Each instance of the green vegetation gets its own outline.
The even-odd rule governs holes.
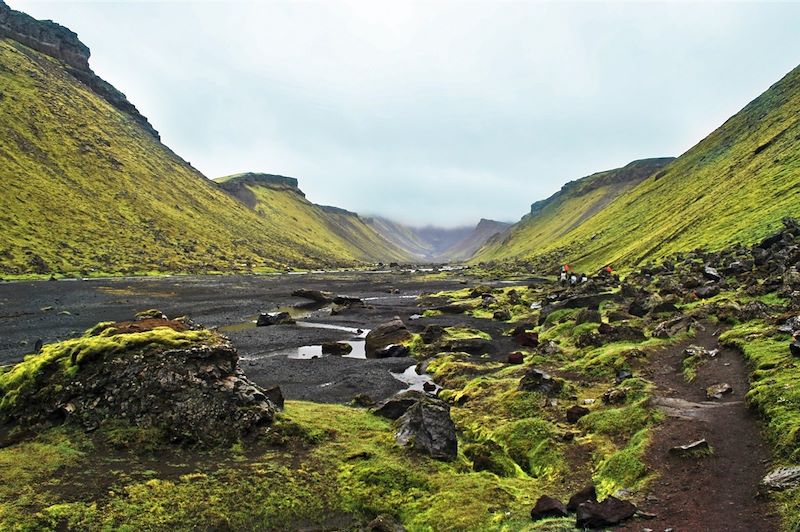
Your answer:
[[[562,262],[574,263],[578,269],[591,271],[608,263],[628,267],[697,248],[719,249],[734,243],[752,244],[779,227],[781,217],[800,215],[796,192],[800,187],[800,161],[795,142],[800,132],[800,70],[799,66],[703,140],[664,169],[623,193],[597,211],[595,196],[605,195],[600,188],[588,192],[568,190],[537,213],[522,220],[505,240],[482,250],[472,261],[542,259],[548,268]]]
[[[0,139],[0,179],[4,183],[0,202],[0,223],[4,229],[0,238],[0,276],[58,275],[151,274],[167,272],[191,272],[272,271],[288,267],[317,268],[396,258],[399,252],[355,217],[325,212],[291,190],[271,190],[266,193],[261,215],[224,192],[134,122],[68,74],[59,62],[8,39],[0,39],[0,118],[5,132]]]

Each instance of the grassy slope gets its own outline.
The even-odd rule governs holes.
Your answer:
[[[572,230],[601,210],[618,197],[627,192],[648,177],[661,171],[671,158],[637,160],[621,168],[597,173],[567,184],[555,195],[532,206],[532,212],[527,215],[502,238],[493,240],[477,254],[480,260],[521,256],[547,248],[551,243],[560,242],[568,236]]]
[[[311,238],[299,245],[283,220],[270,223],[225,193],[121,113],[67,74],[59,62],[4,38],[0,42],[0,120],[5,129],[0,139],[0,225],[0,275],[57,272],[145,273],[157,271],[220,271],[279,268],[287,265],[311,267],[353,263],[365,257],[340,245],[316,246]],[[283,193],[281,208],[285,219],[302,218],[305,206],[288,192]],[[318,226],[317,240],[330,239],[328,229]],[[35,268],[34,256],[40,256],[48,268]]]
[[[356,215],[345,211],[337,212],[323,208],[310,202],[294,188],[280,185],[268,185],[250,184],[246,186],[255,199],[254,209],[262,221],[291,239],[301,249],[322,250],[333,255],[337,254],[354,261],[359,260],[407,260],[407,255],[380,236]]]
[[[621,265],[630,265],[661,258],[673,253],[701,247],[717,249],[736,242],[753,243],[776,228],[782,217],[800,215],[800,77],[800,68],[796,68],[719,128],[669,166],[664,174],[649,178],[567,234],[551,240],[541,240],[546,231],[532,227],[519,232],[504,246],[485,250],[480,260],[530,257],[563,248],[563,260],[570,260],[587,269],[609,262]]]
[[[423,259],[433,254],[433,247],[431,243],[425,241],[410,227],[384,218],[376,217],[372,217],[367,220],[368,225],[385,238],[414,256],[415,259]]]

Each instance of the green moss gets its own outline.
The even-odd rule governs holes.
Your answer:
[[[543,419],[529,418],[508,423],[493,432],[493,438],[505,448],[509,456],[525,471],[535,477],[556,477],[565,465],[564,457],[554,439],[555,429],[552,423]]]
[[[648,431],[643,429],[636,433],[631,439],[628,445],[622,449],[612,454],[600,462],[594,475],[593,479],[597,488],[599,497],[605,497],[614,493],[620,489],[635,490],[647,480],[648,469],[643,460],[648,443]]]
[[[647,408],[647,398],[623,407],[606,408],[590,413],[579,420],[578,426],[583,429],[617,439],[627,439],[651,424],[656,418],[654,412]]]
[[[472,339],[477,338],[487,340],[493,340],[489,334],[474,328],[462,327],[444,327],[445,334],[444,339]]]

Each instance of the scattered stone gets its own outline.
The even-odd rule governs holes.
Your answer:
[[[577,405],[572,405],[566,412],[566,419],[568,423],[574,424],[578,422],[578,420],[590,413],[589,409],[585,407]]]
[[[568,502],[566,507],[569,512],[576,512],[581,503],[592,502],[597,502],[597,495],[595,486],[593,484],[589,484],[571,497]]]
[[[398,444],[424,453],[435,459],[450,461],[457,457],[457,439],[455,426],[450,416],[450,408],[448,404],[440,400],[427,397],[413,405],[397,420],[398,428],[395,437]]]
[[[615,381],[617,385],[618,384],[622,383],[623,381],[628,379],[633,378],[633,374],[629,371],[625,370],[619,370],[616,375]]]
[[[365,346],[366,358],[379,358],[379,351],[393,344],[400,344],[412,340],[413,336],[399,317],[395,317],[390,321],[382,324],[371,330],[366,337]]]
[[[604,403],[612,405],[616,405],[623,404],[627,398],[628,388],[614,388],[609,390],[603,394],[602,399]]]
[[[374,399],[366,393],[357,393],[353,398],[351,402],[354,406],[366,408],[374,407],[375,403]]]
[[[524,352],[516,351],[509,354],[506,361],[510,364],[522,364],[524,361]]]
[[[716,269],[710,266],[705,266],[703,273],[703,277],[708,280],[715,282],[718,282],[722,280],[722,276],[718,272]]]
[[[761,486],[770,490],[779,491],[800,487],[800,466],[794,466],[790,467],[781,467],[773,470],[764,477],[761,482]]]
[[[261,313],[258,318],[256,324],[257,327],[269,326],[274,325],[293,324],[297,323],[295,321],[288,312],[279,312],[277,313]]]
[[[557,499],[545,495],[540,497],[531,511],[531,516],[532,520],[538,520],[551,517],[564,517],[568,516],[567,509],[562,502]]]
[[[429,381],[425,381],[422,386],[423,390],[424,391],[428,393],[435,393],[437,389],[437,385],[434,383]]]
[[[292,292],[292,296],[310,300],[315,302],[324,304],[333,302],[335,296],[330,292],[318,290],[306,289],[298,289]]]
[[[399,358],[406,357],[410,356],[410,351],[408,347],[404,345],[400,344],[391,344],[377,350],[372,358]]]
[[[636,506],[628,501],[624,501],[612,496],[611,496],[600,502],[584,502],[578,506],[576,516],[576,527],[580,529],[587,528],[600,528],[614,526],[634,516],[637,510]]]
[[[412,406],[425,398],[425,394],[421,392],[413,390],[408,390],[399,393],[378,404],[372,414],[394,420],[399,418]]]
[[[321,345],[322,354],[325,354],[337,356],[343,356],[348,354],[352,351],[353,347],[351,344],[344,342],[326,342]]]
[[[796,340],[792,342],[791,342],[789,346],[790,352],[794,357],[800,357],[800,340]]]
[[[541,370],[534,368],[530,368],[521,379],[518,388],[520,390],[525,391],[542,393],[548,395],[554,395],[560,392],[563,387],[563,382],[559,379],[554,378],[547,373]]]
[[[282,410],[284,407],[284,403],[285,401],[280,386],[276,385],[270,387],[263,390],[263,393],[270,402],[275,405],[278,409]]]
[[[420,335],[422,340],[426,344],[430,344],[440,339],[445,333],[444,327],[437,325],[427,325]]]
[[[462,314],[468,311],[474,309],[472,305],[468,303],[453,303],[437,307],[434,309],[445,314]]]
[[[575,322],[577,326],[584,323],[601,323],[602,320],[600,312],[598,310],[590,309],[581,309],[575,316]]]
[[[733,388],[729,384],[725,383],[721,383],[710,386],[706,389],[706,395],[708,399],[722,399],[723,395],[729,394],[733,392]]]
[[[670,448],[669,452],[674,455],[681,456],[689,456],[701,453],[709,452],[712,449],[706,439],[702,439],[687,444]]]
[[[333,304],[344,306],[346,307],[362,305],[361,306],[365,305],[361,298],[343,295],[338,295],[333,298]]]
[[[713,285],[711,286],[704,286],[696,289],[695,293],[699,299],[706,299],[711,298],[717,296],[720,292],[719,286]]]
[[[794,335],[795,333],[800,332],[800,316],[794,316],[782,324],[777,328],[778,332]]]
[[[506,321],[510,320],[512,316],[511,315],[509,311],[505,310],[498,310],[493,313],[493,319],[499,321]]]
[[[536,348],[539,344],[539,335],[535,332],[522,331],[517,333],[513,337],[515,342],[522,347],[531,347]]]

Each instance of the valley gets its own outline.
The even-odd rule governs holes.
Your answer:
[[[487,208],[510,176],[432,166],[434,148],[427,146],[418,169],[447,191],[432,202],[441,226],[424,219],[414,176],[402,177],[400,148],[420,134],[415,118],[413,132],[369,150],[368,158],[391,151],[379,173],[353,186],[329,177],[326,163],[350,159],[350,153],[329,153],[311,133],[285,152],[253,142],[256,156],[214,176],[205,175],[163,143],[158,131],[124,94],[91,70],[89,49],[71,29],[12,9],[0,0],[0,420],[0,530],[368,531],[372,532],[628,530],[646,532],[800,532],[800,67],[796,67],[681,155],[641,158],[567,182],[547,198],[523,198],[531,209],[520,218],[511,208],[453,216],[451,207],[477,190]],[[374,133],[350,107],[336,110],[337,128],[355,124],[358,134],[336,131],[337,141],[361,144]],[[303,190],[353,203],[362,213],[313,201]],[[340,87],[333,87],[309,107],[322,116]],[[482,148],[492,144],[482,122],[469,133]],[[272,173],[293,165],[310,171],[308,179]],[[211,93],[250,80],[208,80]],[[399,220],[381,215],[380,205],[392,207]],[[472,104],[446,117],[478,112]],[[279,127],[265,118],[257,130]],[[296,96],[310,97],[281,78]]]

